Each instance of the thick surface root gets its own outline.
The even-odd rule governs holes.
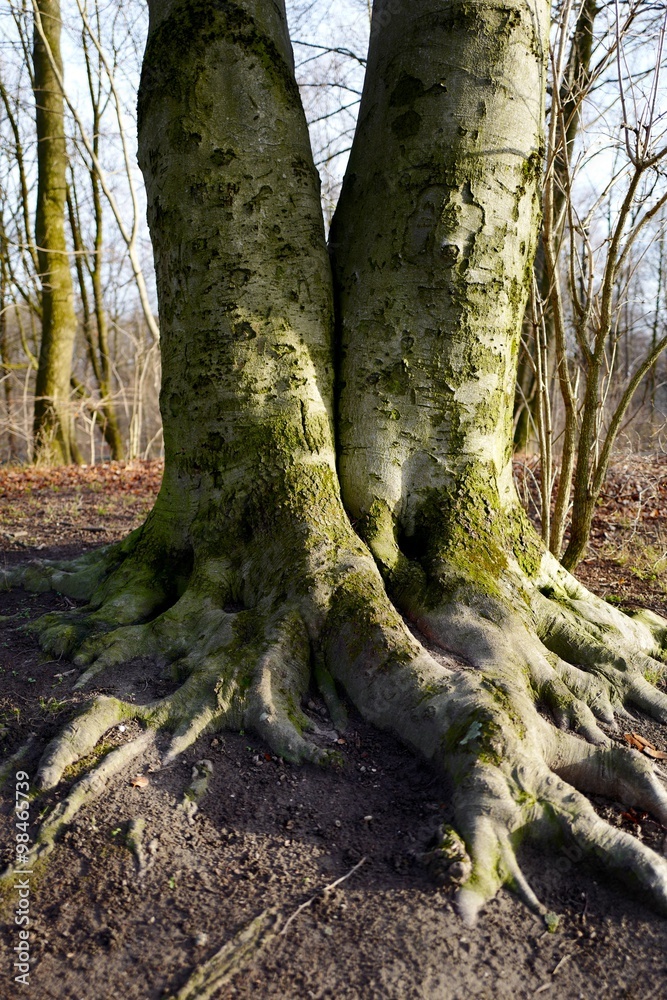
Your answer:
[[[150,732],[145,732],[139,737],[109,753],[101,762],[74,785],[65,799],[57,804],[51,812],[41,824],[30,850],[25,856],[24,869],[30,870],[41,863],[53,851],[58,836],[71,823],[82,808],[88,805],[102,794],[113,777],[126,768],[129,763],[146,750],[155,735]],[[11,880],[16,872],[12,864],[8,870],[0,875],[0,880]]]
[[[598,750],[591,754],[573,738],[568,738],[566,747],[561,744],[561,760],[551,759],[551,767],[534,753],[527,755],[523,747],[516,747],[512,755],[506,747],[506,760],[498,766],[477,763],[455,794],[455,823],[467,847],[471,864],[470,875],[458,893],[459,908],[465,920],[473,924],[482,906],[505,884],[511,886],[533,910],[546,915],[546,908],[536,897],[520,869],[516,851],[522,839],[528,837],[576,851],[578,857],[589,856],[644,893],[660,911],[667,913],[667,861],[629,834],[610,826],[595,813],[587,798],[572,786],[581,787],[635,804],[649,811],[664,824],[667,820],[667,793],[646,762],[620,749]]]
[[[123,560],[133,552],[140,533],[136,531],[121,542],[87,552],[72,560],[63,561],[53,560],[45,561],[39,560],[0,569],[0,589],[7,590],[21,586],[32,592],[42,593],[51,589],[74,599],[91,600],[113,571]]]
[[[291,762],[323,762],[335,755],[310,740],[301,702],[314,677],[320,679],[326,699],[342,725],[339,692],[343,690],[368,720],[395,733],[438,767],[452,787],[452,832],[442,850],[442,861],[457,885],[460,912],[470,922],[503,885],[511,886],[536,912],[546,913],[521,871],[516,850],[525,838],[572,846],[640,888],[659,910],[667,913],[667,861],[596,815],[585,794],[602,794],[647,811],[667,826],[667,793],[654,763],[610,739],[618,722],[638,707],[660,721],[667,721],[667,698],[644,676],[659,677],[667,627],[655,615],[631,619],[595,599],[545,556],[539,576],[530,580],[515,567],[492,597],[466,586],[435,608],[410,607],[410,618],[440,652],[433,655],[415,639],[389,601],[374,561],[355,541],[334,551],[313,547],[313,578],[285,574],[249,607],[239,602],[227,560],[200,559],[185,586],[175,589],[165,609],[166,585],[156,585],[147,597],[145,564],[126,587],[138,564],[131,546],[123,563],[115,553],[104,577],[93,557],[85,567],[96,566],[89,607],[43,618],[33,627],[46,651],[71,654],[82,672],[76,686],[85,689],[95,678],[111,680],[118,667],[141,656],[168,670],[178,685],[170,695],[141,705],[100,695],[45,748],[35,782],[44,789],[57,786],[67,768],[88,755],[108,730],[123,720],[134,719],[147,729],[142,736],[108,755],[72,789],[39,829],[34,848],[36,861],[53,849],[59,831],[148,743],[152,731],[161,727],[172,734],[162,762],[167,765],[205,733],[224,728],[252,730],[276,753]],[[61,567],[46,572],[51,584],[82,572]]]
[[[444,654],[456,656],[464,666],[440,704],[441,694],[428,699],[433,718],[437,718],[442,741],[432,752],[453,784],[453,825],[465,849],[452,851],[451,835],[444,836],[440,866],[451,867],[451,880],[459,885],[459,910],[470,923],[502,885],[509,885],[537,912],[546,913],[521,872],[516,850],[525,837],[567,846],[601,864],[644,893],[660,911],[667,913],[667,862],[633,837],[599,819],[585,794],[598,794],[647,811],[667,827],[667,794],[658,765],[612,739],[621,722],[637,724],[632,711],[638,709],[661,723],[667,721],[667,695],[653,683],[663,676],[667,622],[648,612],[631,618],[590,594],[548,554],[543,554],[538,571],[528,575],[511,556],[491,587],[477,586],[458,571],[447,577],[445,562],[438,565],[448,581],[424,587],[424,566],[401,567],[401,581],[412,578],[419,583],[412,591],[398,590],[397,599],[420,632]],[[399,723],[398,732],[409,742],[415,719]],[[416,594],[449,594],[432,605],[414,598]]]
[[[135,718],[153,727],[166,727],[173,735],[163,761],[166,765],[190,747],[204,731],[211,732],[224,728],[247,729],[259,734],[275,753],[292,762],[324,762],[328,755],[302,735],[309,722],[299,707],[309,684],[309,646],[304,624],[295,612],[278,619],[256,612],[226,612],[190,594],[153,622],[116,629],[87,638],[74,662],[87,668],[75,686],[84,687],[94,676],[112,672],[114,667],[140,656],[168,665],[173,677],[183,681],[170,696],[140,706],[111,697],[98,697],[86,711],[74,719],[45,750],[36,780],[43,789],[56,786],[65,768],[88,754],[107,730],[125,719]],[[50,615],[41,637],[48,650],[57,626]]]

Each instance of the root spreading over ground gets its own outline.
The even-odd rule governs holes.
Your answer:
[[[124,720],[138,719],[143,734],[96,763],[40,824],[29,861],[38,861],[52,850],[63,827],[148,745],[157,727],[172,732],[164,765],[186,750],[202,733],[227,728],[252,730],[275,752],[289,761],[323,763],[336,756],[312,742],[300,704],[312,682],[318,683],[338,727],[345,725],[341,696],[345,694],[369,721],[393,732],[439,768],[452,789],[453,827],[444,831],[436,855],[457,887],[460,912],[469,923],[504,884],[513,888],[536,912],[546,912],[520,870],[516,851],[523,838],[573,845],[645,892],[657,908],[667,913],[667,861],[626,832],[608,825],[595,813],[585,793],[601,793],[647,811],[667,826],[667,794],[659,764],[612,743],[608,735],[633,708],[667,722],[667,696],[650,682],[662,676],[667,622],[646,611],[631,618],[592,596],[545,553],[529,576],[511,553],[492,593],[463,579],[434,605],[404,600],[406,620],[395,610],[372,556],[350,528],[341,527],[334,544],[312,516],[290,528],[301,541],[300,555],[271,573],[252,560],[273,545],[270,535],[216,557],[195,555],[186,579],[180,559],[158,578],[143,555],[151,520],[125,541],[68,563],[32,563],[4,571],[3,585],[55,590],[89,603],[83,607],[44,616],[33,626],[45,651],[71,657],[80,671],[78,689],[113,675],[115,667],[138,657],[149,658],[179,684],[170,695],[143,705],[99,695],[44,748],[36,780],[42,790],[57,786],[66,770],[90,754],[108,730]]]

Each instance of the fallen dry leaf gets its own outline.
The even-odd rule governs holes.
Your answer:
[[[636,749],[642,752],[645,744],[636,737],[634,733],[623,733],[623,738],[627,744]]]
[[[661,760],[667,760],[667,753],[658,749],[651,743],[639,734],[633,732],[624,734],[623,738],[629,745],[652,759]]]
[[[149,779],[144,775],[139,775],[132,779],[131,784],[132,787],[137,787],[141,788],[146,787],[149,783]]]

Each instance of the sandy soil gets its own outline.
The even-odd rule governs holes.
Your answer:
[[[159,769],[160,738],[63,834],[45,872],[30,885],[31,972],[29,988],[13,983],[13,949],[18,939],[10,905],[1,938],[0,997],[28,996],[32,1000],[151,1000],[175,995],[192,973],[265,909],[274,907],[285,921],[313,895],[313,904],[296,915],[284,934],[268,938],[251,961],[214,995],[218,998],[333,998],[454,1000],[539,997],[652,1000],[667,997],[667,922],[609,875],[568,853],[526,846],[522,863],[538,894],[561,919],[553,934],[508,891],[490,903],[475,930],[465,929],[454,913],[450,888],[439,886],[421,857],[439,826],[448,819],[448,795],[433,772],[386,734],[379,734],[354,715],[345,734],[335,732],[314,692],[305,707],[323,742],[335,743],[343,763],[332,768],[292,767],[275,758],[251,734],[208,735],[169,768]],[[120,536],[143,517],[160,479],[155,464],[68,471],[60,480],[45,475],[29,484],[0,470],[0,543],[6,561],[71,552]],[[41,614],[68,604],[59,596],[18,593],[0,595],[0,641],[0,748],[4,758],[35,733],[35,753],[21,766],[32,776],[42,747],[83,700],[71,690],[76,674],[68,662],[47,660],[22,627]],[[647,568],[646,551],[659,555],[663,518],[640,488],[650,480],[659,498],[667,465],[651,461],[650,468],[633,467],[641,498],[622,505],[627,482],[620,472],[594,532],[613,534],[615,549],[601,537],[580,575],[618,602],[641,601],[666,612],[661,571]],[[148,662],[135,661],[99,690],[145,701],[171,689]],[[665,853],[665,831],[649,817],[601,799],[595,802],[599,811]],[[193,821],[181,804],[194,764],[204,758],[214,767],[209,788]],[[143,817],[146,863],[142,871],[127,842],[131,822]],[[4,863],[12,858],[10,798],[6,798],[0,820]],[[632,728],[666,749],[667,733],[638,715]],[[66,793],[67,785],[31,803],[32,820]],[[106,735],[107,747],[129,741],[136,731],[131,724]],[[336,890],[320,891],[364,860]],[[144,787],[133,787],[130,780],[141,773],[149,779]]]

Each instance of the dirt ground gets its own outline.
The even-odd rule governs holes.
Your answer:
[[[286,925],[213,997],[354,1000],[456,1000],[534,997],[653,1000],[667,997],[667,920],[648,909],[636,894],[567,850],[543,852],[537,844],[524,848],[523,866],[537,893],[560,920],[554,933],[505,890],[488,906],[474,931],[464,927],[453,912],[451,889],[439,886],[421,858],[439,825],[448,818],[448,796],[435,774],[387,734],[378,733],[353,714],[347,732],[336,734],[315,691],[305,706],[320,739],[339,749],[343,764],[328,768],[294,767],[274,758],[252,734],[207,735],[170,767],[160,768],[161,735],[95,803],[85,808],[58,843],[44,872],[30,883],[30,986],[13,982],[18,930],[9,907],[1,938],[0,997],[39,1000],[155,1000],[176,995],[196,967],[205,963],[257,916],[274,907]],[[158,462],[48,471],[0,469],[0,558],[5,562],[65,555],[124,536],[148,511],[161,476]],[[631,459],[615,466],[594,527],[592,553],[580,569],[580,577],[610,601],[627,607],[641,603],[667,615],[665,560],[667,549],[667,459]],[[20,766],[33,776],[41,748],[85,699],[71,690],[78,673],[66,660],[48,660],[23,627],[41,614],[72,603],[54,594],[32,595],[19,591],[0,596],[0,658],[0,758],[7,758],[34,733],[34,750]],[[95,690],[145,702],[172,689],[150,664],[137,660]],[[666,831],[649,817],[602,798],[595,803],[600,812],[667,855]],[[214,772],[194,819],[181,805],[195,762],[209,759]],[[11,775],[0,819],[4,865],[13,859],[13,779]],[[31,801],[32,821],[45,813],[93,762],[88,760],[57,791]],[[632,729],[667,750],[667,732],[638,714]],[[129,847],[131,823],[145,820],[143,868]],[[126,742],[137,732],[132,722],[105,735],[103,750]],[[519,463],[517,474],[526,497],[531,489],[530,472]],[[351,872],[340,885],[322,895],[321,889]],[[141,773],[148,782],[134,787],[130,781]]]

